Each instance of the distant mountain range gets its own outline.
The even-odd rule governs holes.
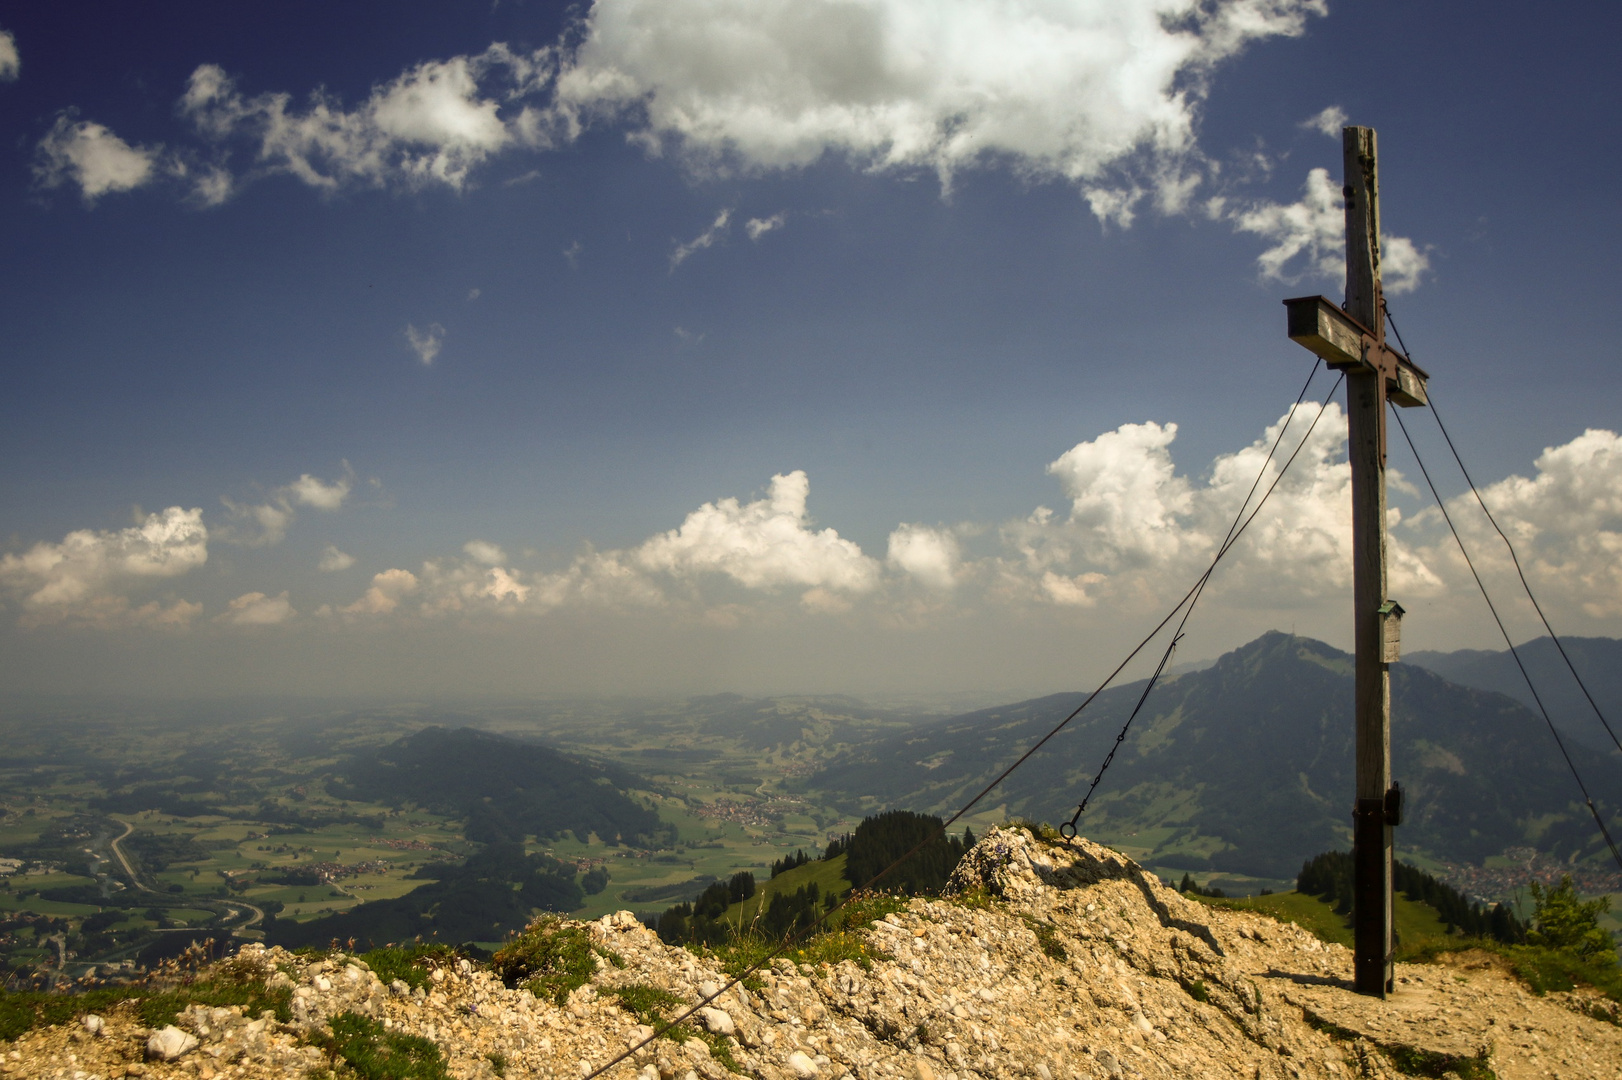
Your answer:
[[[1516,647],[1555,725],[1595,750],[1616,753],[1616,746],[1599,721],[1549,637],[1541,637]],[[1404,658],[1460,685],[1504,693],[1533,708],[1535,702],[1512,655],[1506,651],[1464,650],[1453,652],[1419,651]],[[1622,737],[1622,641],[1610,638],[1562,637],[1565,651],[1615,732]]]
[[[1274,631],[1222,657],[1209,667],[1165,681],[1152,693],[1080,826],[1082,833],[1144,852],[1143,861],[1161,869],[1217,870],[1275,878],[1292,877],[1307,856],[1349,844],[1353,792],[1352,657],[1321,642]],[[1511,696],[1454,683],[1415,662],[1392,666],[1394,774],[1408,792],[1408,822],[1397,831],[1399,849],[1457,861],[1478,862],[1517,844],[1583,860],[1605,850],[1542,720]],[[1083,700],[1080,693],[1056,695],[925,724],[853,749],[808,782],[855,806],[881,805],[933,812],[954,810]],[[1051,822],[1067,821],[1143,688],[1138,682],[1108,691],[983,804]],[[1573,756],[1608,813],[1622,807],[1622,762],[1583,745],[1572,745]]]

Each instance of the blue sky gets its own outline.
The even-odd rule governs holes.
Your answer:
[[[1605,312],[1617,288],[1616,6],[1565,4],[1552,19],[1503,6],[1281,0],[1026,2],[603,0],[592,6],[265,5],[43,6],[0,15],[0,235],[5,257],[0,585],[1,686],[19,691],[497,693],[747,690],[1031,692],[1085,684],[1199,572],[1311,360],[1283,336],[1281,297],[1338,292],[1339,117],[1379,129],[1392,308],[1488,498],[1522,539],[1561,629],[1608,635],[1622,630],[1622,418]],[[1274,626],[1349,641],[1342,416],[1334,408],[1196,619],[1186,653],[1209,656]],[[1413,647],[1489,647],[1478,601],[1419,494],[1406,448],[1394,445],[1393,591],[1409,608]],[[1460,494],[1428,416],[1407,416],[1448,496]],[[1508,565],[1466,524],[1498,582]]]

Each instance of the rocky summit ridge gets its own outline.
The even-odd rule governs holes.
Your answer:
[[[493,972],[462,959],[432,969],[421,987],[382,979],[357,958],[338,953],[317,958],[251,944],[228,963],[293,992],[287,1021],[237,1008],[189,1006],[172,1026],[145,1028],[131,1005],[29,1033],[0,1048],[0,1076],[100,1080],[129,1076],[210,1079],[366,1075],[332,1054],[332,1032],[356,1015],[377,1030],[425,1039],[439,1048],[449,1077],[578,1080],[653,1033],[628,1006],[627,988],[689,1004],[714,997],[698,1015],[707,1037],[653,1041],[604,1074],[611,1080],[726,1080],[736,1072],[763,1080],[1111,1080],[1142,1077],[1330,1078],[1424,1076],[1614,1078],[1622,1074],[1622,1027],[1595,1017],[1601,1003],[1576,992],[1535,997],[1485,957],[1461,954],[1442,964],[1397,966],[1398,992],[1384,1003],[1350,993],[1350,952],[1262,915],[1202,906],[1167,888],[1128,858],[1090,841],[1043,839],[1020,827],[993,830],[961,860],[943,899],[920,899],[852,931],[864,947],[859,958],[813,966],[780,959],[730,990],[716,960],[664,944],[626,911],[572,927],[588,936],[596,958],[589,979],[557,1000],[506,986]]]

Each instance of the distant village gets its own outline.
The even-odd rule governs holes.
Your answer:
[[[1515,865],[1503,867],[1477,867],[1466,864],[1444,864],[1438,876],[1441,880],[1467,894],[1487,902],[1526,889],[1534,880],[1545,886],[1558,885],[1564,876],[1569,876],[1578,892],[1587,895],[1622,892],[1622,872],[1606,866],[1572,865],[1528,847],[1514,847],[1504,850],[1504,857],[1515,861]]]

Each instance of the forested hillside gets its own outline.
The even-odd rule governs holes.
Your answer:
[[[522,842],[527,834],[547,839],[569,832],[582,839],[592,833],[608,843],[636,843],[655,847],[668,840],[671,831],[653,810],[625,794],[624,789],[644,782],[618,767],[585,761],[549,748],[469,728],[451,730],[430,726],[385,747],[353,758],[344,769],[347,789],[354,797],[393,804],[409,801],[439,813],[466,818],[466,838],[480,843]]]

